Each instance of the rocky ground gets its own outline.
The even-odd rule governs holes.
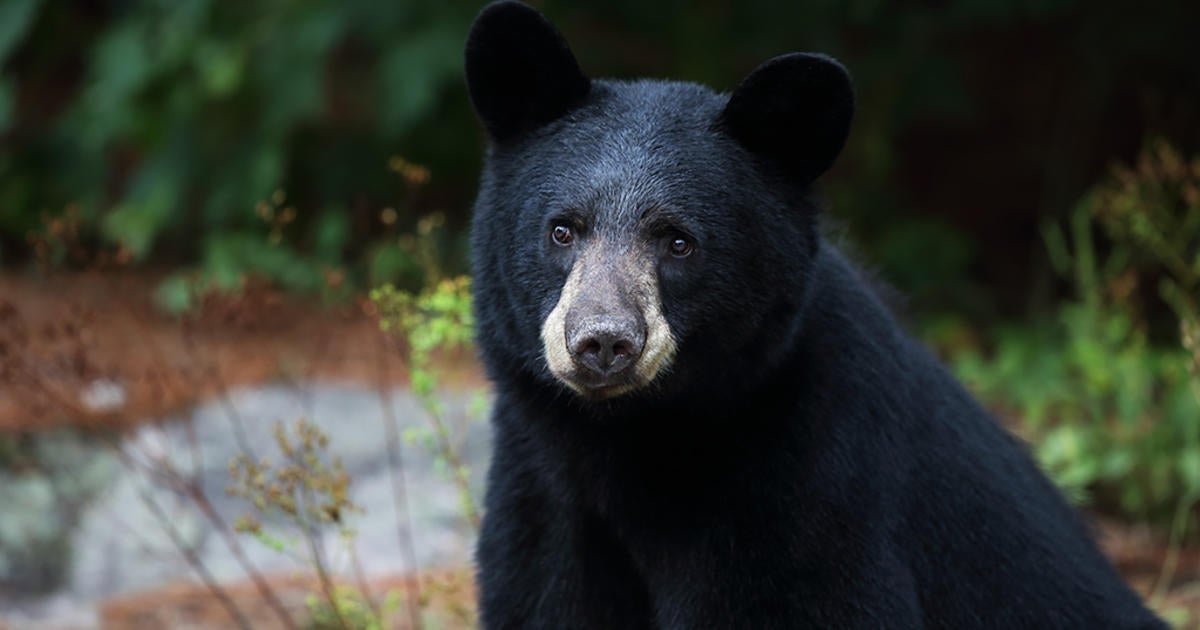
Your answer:
[[[302,388],[272,385],[233,389],[227,398],[200,406],[180,416],[131,430],[112,448],[49,432],[38,445],[67,456],[59,472],[43,478],[28,474],[0,489],[0,503],[20,509],[24,519],[70,522],[63,533],[31,523],[26,541],[46,550],[65,543],[71,551],[61,582],[46,593],[31,592],[48,585],[25,581],[26,593],[0,594],[0,612],[21,627],[95,627],[103,616],[134,610],[165,583],[167,601],[194,601],[199,590],[187,587],[200,565],[218,582],[240,586],[246,597],[256,593],[246,587],[247,565],[266,576],[289,578],[280,584],[284,593],[310,593],[311,563],[302,532],[279,515],[262,516],[264,531],[288,546],[284,551],[246,535],[233,533],[241,555],[229,546],[228,527],[245,514],[263,514],[243,498],[228,495],[230,461],[250,449],[256,459],[283,460],[272,434],[277,423],[304,418],[330,437],[328,452],[339,458],[350,477],[349,499],[358,509],[342,517],[354,533],[348,544],[337,527],[328,527],[317,536],[321,551],[335,571],[351,579],[360,573],[376,582],[422,571],[446,572],[469,565],[475,529],[462,508],[460,491],[436,461],[438,453],[419,440],[401,445],[400,470],[390,466],[388,423],[394,417],[402,433],[421,430],[427,422],[423,411],[405,390],[390,392],[391,415],[385,414],[377,391],[352,384],[313,383]],[[469,394],[455,391],[444,393],[445,418],[459,442],[455,450],[469,472],[472,497],[478,497],[488,457],[487,423],[468,414]],[[76,497],[83,507],[69,512],[36,500],[39,487],[61,497],[78,485],[72,475],[89,476],[88,493]],[[22,576],[35,575],[46,554],[36,554],[8,567],[9,584],[20,586]],[[157,475],[176,471],[202,494],[202,498]],[[403,483],[404,501],[395,500],[396,482]],[[16,560],[18,548],[10,544],[9,557]],[[193,557],[186,559],[180,547],[188,548]],[[138,463],[129,466],[123,456]]]

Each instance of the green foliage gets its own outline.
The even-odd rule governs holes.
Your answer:
[[[1134,169],[1116,168],[1112,181],[1097,191],[1092,200],[1094,214],[1102,220],[1111,238],[1139,253],[1138,270],[1144,274],[1147,268],[1159,272],[1159,294],[1174,312],[1178,320],[1182,345],[1191,357],[1187,364],[1192,377],[1196,398],[1200,403],[1200,155],[1187,161],[1166,142],[1159,140],[1143,153]]]
[[[40,0],[11,0],[0,5],[0,68],[19,42],[23,39],[33,20],[40,4]],[[11,79],[0,73],[0,135],[7,131],[13,118],[15,103],[15,88]]]
[[[342,584],[334,588],[332,601],[311,594],[305,599],[310,618],[308,627],[314,630],[385,630],[392,627],[387,621],[398,612],[401,604],[399,593],[393,591],[388,593],[378,611],[373,608],[371,603],[356,589]]]
[[[295,207],[286,204],[286,193],[277,189],[270,198],[255,205],[255,213],[263,224],[258,230],[233,231],[211,235],[202,257],[200,270],[177,272],[162,283],[157,293],[159,304],[170,312],[177,313],[190,309],[206,292],[235,290],[243,286],[250,277],[266,280],[283,289],[298,293],[319,294],[326,298],[344,298],[352,288],[340,263],[350,230],[344,213],[325,212],[314,222],[313,249],[304,253],[285,236],[298,217]],[[385,281],[415,290],[435,281],[448,265],[444,213],[433,213],[417,220],[415,234],[390,235],[369,249],[366,277],[373,285]],[[390,169],[399,174],[408,186],[420,186],[429,180],[429,170],[394,156],[389,162]],[[397,211],[389,206],[380,212],[380,222],[390,226],[397,221]]]
[[[1187,608],[1179,606],[1153,606],[1152,609],[1168,623],[1169,627],[1182,630],[1190,627],[1193,618],[1191,613]]]
[[[362,510],[350,501],[349,494],[351,479],[338,458],[328,456],[329,438],[313,424],[302,420],[297,422],[290,433],[282,423],[275,426],[275,440],[282,459],[278,464],[267,459],[255,461],[246,455],[235,457],[230,464],[231,485],[227,488],[228,494],[245,499],[254,507],[254,513],[241,516],[235,525],[236,530],[253,538],[270,549],[305,560],[312,568],[319,582],[321,595],[309,598],[308,605],[315,628],[371,629],[386,627],[385,610],[371,605],[357,590],[334,583],[333,569],[322,547],[321,532],[333,527],[340,534],[352,558],[356,558],[353,547],[354,531],[348,526],[348,516]],[[279,520],[288,525],[305,545],[294,543],[264,526],[262,518]]]
[[[1038,459],[1068,495],[1082,501],[1090,497],[1101,506],[1134,516],[1150,515],[1163,524],[1183,495],[1196,487],[1200,447],[1193,435],[1198,413],[1178,352],[1150,347],[1140,333],[1130,329],[1128,317],[1074,303],[1063,308],[1059,320],[1041,329],[1007,328],[997,332],[994,354],[985,358],[976,352],[967,352],[954,360],[958,375],[987,401],[1011,412],[1020,432],[1033,442]]]
[[[386,285],[371,292],[371,299],[379,307],[381,328],[386,332],[394,331],[402,334],[409,346],[410,369],[428,371],[435,351],[462,348],[471,342],[473,334],[473,320],[470,297],[470,278],[463,276],[451,279],[445,279],[417,294],[401,291],[390,285]],[[432,394],[435,374],[428,374],[413,385],[419,395]]]
[[[989,401],[1013,411],[1021,431],[1035,442],[1038,458],[1060,485],[1074,498],[1091,500],[1100,507],[1169,524],[1179,513],[1186,514],[1200,497],[1200,382],[1194,340],[1194,290],[1200,269],[1200,242],[1195,227],[1200,224],[1196,180],[1200,175],[1200,159],[1189,165],[1162,144],[1145,153],[1136,170],[1119,169],[1082,202],[1071,221],[1068,236],[1054,226],[1047,226],[1046,241],[1053,263],[1074,285],[1077,297],[1061,307],[1058,320],[1042,330],[1010,329],[999,331],[993,356],[965,353],[954,364],[960,376]],[[1163,271],[1160,296],[1174,308],[1184,334],[1181,346],[1158,347],[1147,341],[1147,326],[1136,291],[1141,275]],[[1112,244],[1104,253],[1096,246],[1094,231],[1103,226]]]
[[[25,233],[38,227],[39,216],[73,205],[80,209],[85,240],[119,244],[139,260],[197,263],[223,286],[233,273],[263,275],[294,291],[319,289],[325,267],[341,264],[389,232],[377,219],[379,202],[396,194],[396,182],[384,167],[389,155],[421,125],[438,124],[447,114],[439,107],[449,90],[463,105],[448,111],[465,114],[460,74],[461,36],[478,6],[472,2],[386,4],[260,1],[237,3],[197,0],[102,3],[91,16],[74,3],[0,2],[0,64],[19,50],[18,74],[0,73],[0,134],[13,122],[22,131],[0,145],[0,241],[22,243]],[[286,238],[264,247],[258,237],[265,231],[253,203],[283,188],[296,191],[295,216]],[[38,89],[53,76],[66,100],[48,112],[15,109],[19,93],[46,98]],[[76,81],[56,70],[76,54],[83,73]],[[405,226],[417,220],[407,202],[393,222]],[[456,159],[473,163],[470,151]],[[350,279],[366,283],[357,272]]]
[[[467,347],[472,343],[474,331],[469,278],[444,279],[417,294],[398,290],[389,284],[372,291],[370,296],[379,311],[381,328],[386,332],[393,332],[407,342],[407,357],[412,389],[430,421],[428,429],[410,428],[405,435],[406,442],[423,442],[435,455],[435,467],[454,481],[459,489],[461,508],[466,519],[477,527],[479,523],[479,516],[469,482],[470,471],[458,456],[458,439],[465,434],[464,428],[454,431],[447,419],[447,411],[440,397],[441,370],[437,360],[440,355]],[[485,403],[477,396],[467,414],[468,421],[482,417]]]
[[[31,24],[42,0],[11,0],[0,6],[0,63],[5,62],[13,50],[22,39]]]

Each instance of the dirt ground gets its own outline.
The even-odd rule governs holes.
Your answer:
[[[477,626],[474,606],[475,592],[470,570],[423,574],[416,583],[411,576],[395,576],[373,579],[365,587],[375,608],[385,610],[389,630],[400,630],[414,627],[407,606],[409,593],[416,593],[423,627],[450,630],[464,630]],[[231,615],[208,590],[195,585],[173,584],[158,590],[112,599],[101,608],[100,617],[103,628],[126,630],[158,630],[164,628],[232,628]],[[252,628],[266,630],[286,628],[276,610],[264,604],[260,593],[252,583],[245,582],[225,586],[227,594]],[[279,577],[269,581],[286,613],[294,619],[304,619],[309,609],[306,598],[322,591],[312,578]],[[361,591],[362,585],[348,583]]]
[[[316,379],[404,385],[403,342],[381,332],[367,299],[333,305],[291,297],[264,286],[252,285],[235,296],[208,296],[194,314],[184,317],[168,315],[154,304],[154,290],[161,278],[153,274],[97,273],[43,276],[0,274],[0,432],[32,431],[70,424],[121,428],[163,416],[236,386],[278,381],[301,383]],[[479,385],[483,379],[470,355],[441,358],[448,385]],[[120,385],[119,404],[112,400],[112,384]]]
[[[154,274],[122,272],[39,276],[0,274],[0,437],[68,425],[124,429],[212,397],[232,387],[274,381],[342,380],[389,386],[404,385],[403,342],[380,332],[368,301],[333,305],[287,296],[264,286],[249,286],[237,296],[207,298],[196,313],[183,318],[165,314],[154,304],[153,293],[161,277]],[[1161,611],[1179,620],[1179,627],[1200,628],[1200,548],[1170,549],[1160,531],[1097,517],[1101,543],[1127,579]],[[230,621],[215,598],[201,586],[177,584],[109,602],[101,612],[107,627],[226,627]],[[421,578],[433,586],[431,610],[450,619],[443,628],[466,624],[473,596],[469,570]],[[481,385],[484,380],[470,354],[440,358],[451,385]],[[271,612],[264,608],[251,584],[230,585],[232,596],[259,627],[271,627]],[[291,608],[303,609],[303,592],[314,592],[300,580],[284,576],[277,578]],[[381,593],[402,588],[411,577],[399,576],[378,581],[371,588]]]

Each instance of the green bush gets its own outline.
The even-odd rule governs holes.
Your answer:
[[[40,229],[43,215],[56,216],[71,206],[80,216],[84,242],[118,244],[136,259],[198,264],[221,285],[233,275],[262,275],[291,290],[312,291],[320,286],[324,267],[344,264],[348,250],[360,251],[417,221],[408,202],[390,227],[378,221],[380,204],[407,191],[407,180],[388,172],[388,159],[412,136],[455,120],[459,147],[476,138],[461,93],[452,96],[458,107],[439,107],[447,91],[460,91],[461,37],[477,6],[474,2],[408,3],[155,0],[99,3],[91,14],[75,4],[21,0],[0,4],[0,64],[20,49],[21,74],[0,73],[0,133],[12,123],[18,128],[0,147],[0,242],[22,242],[26,233]],[[39,88],[60,64],[69,64],[80,48],[81,77],[62,81],[68,98],[46,115],[29,111],[14,120],[16,91],[45,100]],[[458,161],[474,163],[476,150],[462,151]],[[283,189],[295,202],[284,206]]]
[[[1166,524],[1192,510],[1200,496],[1200,373],[1197,368],[1195,292],[1200,266],[1200,158],[1187,163],[1163,144],[1147,149],[1135,169],[1118,168],[1081,203],[1070,223],[1068,236],[1053,225],[1045,230],[1050,259],[1075,287],[1075,298],[1061,307],[1057,320],[1041,327],[1005,328],[997,333],[994,353],[986,357],[977,352],[965,352],[954,361],[959,375],[989,401],[1014,415],[1019,431],[1035,442],[1037,457],[1068,494],[1107,510]],[[1148,342],[1148,323],[1138,289],[1144,278],[1159,278],[1160,297],[1174,308],[1182,335],[1177,345],[1159,346]],[[1095,233],[1102,228],[1110,243],[1103,251],[1097,247]]]

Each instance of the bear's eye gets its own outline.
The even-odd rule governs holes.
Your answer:
[[[689,240],[680,236],[678,236],[671,239],[668,248],[671,255],[677,258],[684,258],[690,255],[694,249],[694,244]]]
[[[561,246],[567,246],[571,245],[574,239],[574,235],[572,230],[569,226],[562,224],[558,224],[553,227],[551,233],[551,237],[555,243]]]

